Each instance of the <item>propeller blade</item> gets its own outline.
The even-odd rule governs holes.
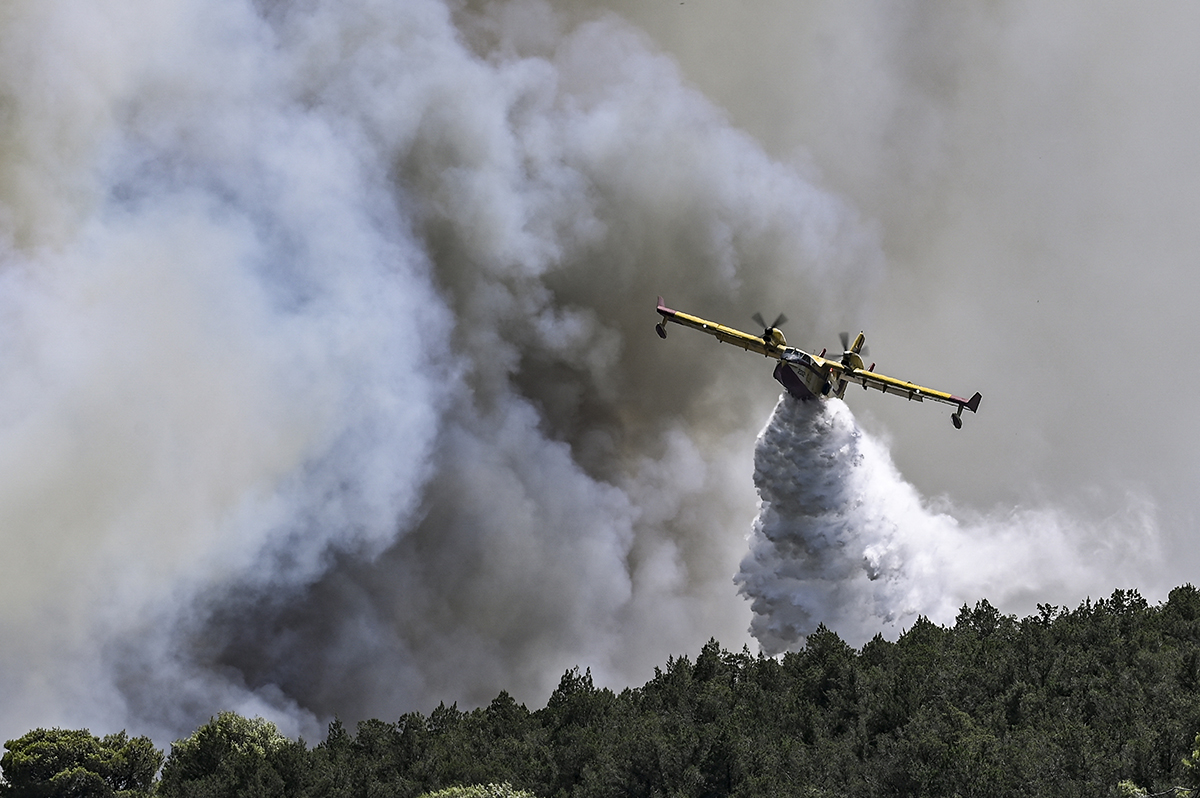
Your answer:
[[[849,332],[840,332],[839,335],[843,351],[848,350],[850,345],[849,336]]]
[[[757,324],[764,329],[768,328],[762,316],[760,312],[755,312],[751,318]]]
[[[771,326],[773,328],[777,328],[788,321],[787,317],[781,312]]]

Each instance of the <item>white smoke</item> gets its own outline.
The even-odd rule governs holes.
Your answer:
[[[588,665],[602,684],[641,682],[670,654],[696,650],[711,636],[738,647],[752,614],[731,585],[755,508],[749,443],[770,406],[769,364],[699,335],[653,336],[653,297],[724,321],[787,310],[789,338],[802,345],[864,313],[884,271],[877,231],[803,168],[776,161],[694,88],[644,34],[612,15],[567,13],[540,0],[472,4],[437,0],[141,0],[85,7],[69,0],[10,0],[0,12],[0,646],[0,737],[51,724],[148,733],[166,742],[224,709],[269,716],[289,732],[319,737],[326,718],[391,717],[443,701],[477,705],[505,688],[527,703],[543,702],[566,667]],[[920,612],[941,617],[961,601],[1023,599],[1061,577],[1063,591],[1093,583],[1083,534],[1056,512],[1020,513],[1000,523],[939,516],[894,474],[882,449],[835,415],[812,451],[856,451],[862,462],[844,474],[857,514],[829,531],[843,542],[808,560],[793,547],[817,526],[762,521],[742,584],[757,603],[754,631],[772,651],[794,643],[818,620],[856,638]],[[1050,530],[1044,562],[1001,556],[1031,545],[1026,528]],[[809,422],[776,419],[764,440]],[[819,581],[817,565],[847,582]]]
[[[391,540],[418,500],[434,438],[450,320],[434,291],[425,255],[395,220],[394,201],[355,134],[299,107],[269,57],[264,26],[248,6],[224,4],[146,4],[144,19],[113,10],[73,18],[64,4],[12,3],[6,11],[5,45],[38,30],[48,48],[4,69],[8,148],[0,195],[12,221],[5,231],[0,452],[0,525],[7,550],[0,584],[6,645],[0,661],[7,723],[57,721],[65,706],[81,718],[117,723],[123,699],[103,657],[114,640],[131,633],[148,656],[178,620],[171,611],[235,578],[268,585],[302,581],[321,571],[330,546],[377,552]],[[195,668],[161,676],[186,694]],[[152,728],[182,729],[173,719]]]
[[[958,609],[984,598],[1011,612],[1060,599],[1071,603],[1084,595],[1108,595],[1114,576],[1129,585],[1145,584],[1149,570],[1160,562],[1158,531],[1151,505],[1131,498],[1127,513],[1099,525],[1082,523],[1060,511],[1049,509],[1008,512],[997,518],[958,518],[949,503],[927,501],[897,471],[885,446],[861,430],[844,401],[799,402],[784,394],[759,438],[755,449],[755,479],[761,507],[753,528],[750,550],[736,579],[755,610],[751,630],[766,652],[775,653],[802,646],[806,636],[822,622],[857,647],[881,632],[893,637],[920,616],[951,624]]]
[[[709,341],[653,337],[655,294],[722,318],[777,311],[781,294],[809,330],[830,326],[828,299],[860,304],[881,272],[877,245],[851,209],[737,131],[635,30],[614,17],[570,21],[538,1],[466,10],[436,0],[325,2],[152,0],[85,10],[66,0],[13,0],[0,15],[0,369],[0,734],[14,736],[38,724],[131,730],[169,741],[224,708],[272,717],[287,731],[318,735],[326,718],[387,717],[447,700],[478,704],[506,688],[525,701],[542,701],[565,668],[582,663],[613,686],[647,678],[652,666],[715,635],[732,646],[744,639],[748,613],[730,585],[753,506],[746,444],[761,416],[765,368]]]

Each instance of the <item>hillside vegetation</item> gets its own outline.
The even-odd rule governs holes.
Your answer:
[[[595,686],[588,671],[568,670],[542,710],[530,711],[503,692],[487,706],[467,712],[442,704],[427,715],[412,712],[393,722],[366,720],[351,731],[335,720],[318,746],[286,739],[269,722],[223,713],[171,748],[157,782],[147,768],[158,763],[145,738],[39,729],[5,745],[3,795],[321,796],[412,797],[457,786],[488,785],[446,795],[627,796],[1099,796],[1165,792],[1200,784],[1193,765],[1200,727],[1200,592],[1186,584],[1153,608],[1134,590],[1069,609],[1043,605],[1026,619],[1003,615],[986,601],[962,609],[952,627],[920,620],[894,643],[877,637],[856,651],[823,626],[809,637],[805,650],[775,658],[726,651],[712,640],[694,658],[671,658],[646,685],[617,692]],[[125,759],[104,753],[106,746],[123,746]]]

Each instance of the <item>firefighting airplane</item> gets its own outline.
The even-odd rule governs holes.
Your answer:
[[[851,382],[889,394],[900,395],[915,401],[931,400],[957,406],[951,417],[954,428],[962,428],[962,410],[977,411],[981,398],[979,391],[967,399],[873,372],[876,364],[865,368],[861,355],[865,339],[861,331],[851,344],[847,333],[842,334],[843,353],[837,358],[826,358],[825,348],[817,356],[788,345],[779,327],[787,318],[781,314],[772,325],[767,325],[758,313],[753,319],[764,327],[763,335],[757,336],[666,307],[660,295],[656,311],[663,317],[655,329],[660,338],[666,338],[666,323],[671,322],[707,333],[722,341],[779,361],[774,370],[774,378],[786,388],[790,395],[801,401],[830,396],[843,397],[847,387]]]

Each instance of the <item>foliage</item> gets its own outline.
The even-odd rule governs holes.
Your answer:
[[[174,743],[164,766],[158,793],[165,798],[214,798],[226,796],[252,796],[256,798],[299,795],[308,785],[309,761],[303,740],[294,742],[283,736],[273,724],[260,718],[247,719],[231,712],[222,712],[188,738]]]
[[[1003,615],[986,601],[962,609],[952,627],[941,627],[922,617],[894,643],[877,637],[857,652],[823,625],[810,635],[803,650],[775,658],[728,652],[711,640],[695,659],[671,658],[645,686],[616,693],[594,685],[590,672],[568,670],[543,709],[531,713],[504,692],[488,707],[466,712],[442,704],[427,717],[414,713],[393,724],[365,721],[354,737],[337,723],[315,752],[331,769],[327,783],[359,785],[340,794],[412,796],[458,784],[504,781],[540,796],[740,796],[807,795],[1114,796],[1143,783],[1151,794],[1192,782],[1195,773],[1183,761],[1191,753],[1200,762],[1200,670],[1200,594],[1189,585],[1174,590],[1165,604],[1152,608],[1136,591],[1121,591],[1073,610],[1045,605],[1025,620]]]
[[[670,658],[645,685],[616,692],[595,686],[590,672],[568,669],[542,709],[531,711],[503,692],[487,706],[468,711],[441,704],[427,716],[412,712],[393,722],[362,720],[352,731],[335,719],[325,740],[311,750],[285,738],[269,723],[224,713],[172,748],[158,790],[164,796],[301,796],[313,798],[528,796],[586,798],[672,796],[1079,796],[1187,795],[1200,779],[1200,590],[1188,585],[1173,590],[1165,603],[1152,607],[1135,591],[1122,591],[1071,610],[1046,604],[1024,620],[1004,615],[985,601],[963,609],[948,628],[920,618],[893,643],[878,636],[856,651],[823,625],[808,637],[804,649],[775,658],[723,650],[713,639],[695,657]],[[47,732],[41,729],[12,744],[3,764],[14,795],[106,795],[95,778],[114,778],[87,755],[57,757],[53,751],[94,751],[96,738],[74,738],[45,748],[39,760],[26,755]]]
[[[0,795],[16,798],[66,798],[70,796],[148,796],[155,775],[163,760],[163,755],[147,737],[129,738],[125,731],[98,739],[87,730],[53,729],[34,729],[18,739],[5,742],[6,753],[0,759],[5,781],[0,787]]]

